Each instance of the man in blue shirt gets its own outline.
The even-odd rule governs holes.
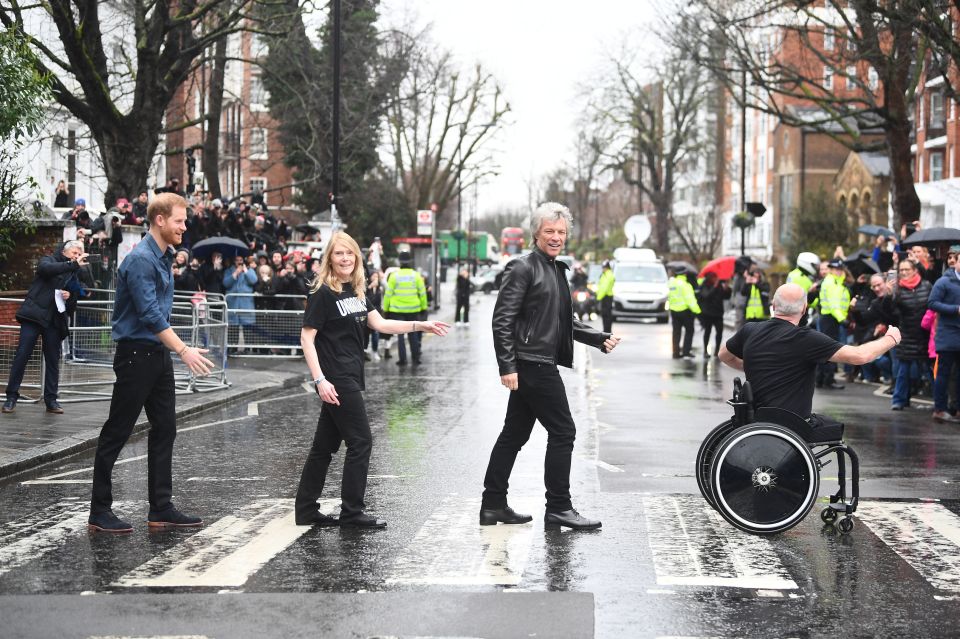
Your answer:
[[[149,527],[190,527],[202,525],[202,519],[181,513],[172,504],[172,453],[176,432],[174,375],[170,351],[175,352],[194,374],[201,375],[209,373],[214,364],[202,356],[207,350],[188,346],[176,335],[169,323],[173,302],[173,246],[179,245],[186,227],[186,201],[176,193],[162,193],[148,205],[147,216],[151,229],[125,259],[118,272],[114,307],[112,335],[117,344],[113,366],[117,379],[114,386],[109,415],[100,433],[95,461],[89,526],[91,530],[122,533],[132,531],[132,526],[112,513],[112,469],[120,452],[130,436],[142,409],[146,411],[151,426],[148,437],[148,494],[150,507],[148,522]]]

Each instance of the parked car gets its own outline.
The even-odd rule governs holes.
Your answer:
[[[615,319],[631,317],[654,317],[660,323],[666,323],[669,318],[669,311],[666,304],[669,293],[668,278],[665,267],[658,259],[653,261],[618,261],[614,268],[615,283],[613,289],[613,314]]]
[[[504,268],[499,265],[491,265],[480,269],[471,279],[474,290],[478,290],[486,294],[488,294],[500,288]]]

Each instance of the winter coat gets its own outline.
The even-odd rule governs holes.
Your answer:
[[[936,348],[937,352],[950,351],[960,351],[960,277],[955,270],[949,269],[937,282],[932,288],[928,301],[928,307],[939,315],[936,340]]]
[[[897,286],[892,294],[882,297],[885,310],[896,313],[898,318],[897,323],[902,335],[902,340],[897,349],[897,355],[898,359],[917,360],[926,359],[928,355],[927,351],[928,333],[921,325],[922,318],[927,309],[927,301],[932,288],[929,282],[922,279],[915,289]]]
[[[229,309],[251,311],[255,308],[253,296],[248,295],[254,292],[254,287],[257,281],[255,270],[249,268],[237,278],[234,278],[235,266],[228,266],[225,270],[223,282],[227,295],[226,300]],[[255,323],[256,318],[254,313],[240,313],[228,312],[228,324],[248,326]]]
[[[697,292],[697,297],[701,310],[701,314],[706,317],[721,317],[724,313],[724,300],[729,299],[732,293],[729,287],[723,286],[719,282],[714,286],[708,286],[706,283],[702,284]]]
[[[66,313],[58,313],[54,296],[56,290],[67,289],[70,281],[75,278],[80,268],[78,262],[68,259],[59,249],[56,254],[42,257],[37,268],[37,276],[31,285],[27,295],[16,314],[16,319],[20,322],[29,321],[44,327],[57,326],[65,338],[67,333]],[[67,301],[67,312],[71,311],[76,303],[76,296],[71,295],[71,299]]]

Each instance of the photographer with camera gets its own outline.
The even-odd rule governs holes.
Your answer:
[[[6,389],[6,400],[2,408],[2,413],[13,413],[20,395],[19,391],[26,367],[38,338],[42,337],[44,359],[46,366],[43,391],[47,413],[60,414],[64,412],[58,401],[59,369],[62,342],[68,334],[67,314],[76,304],[76,300],[68,288],[76,288],[78,272],[87,265],[87,258],[82,241],[72,240],[64,243],[59,253],[42,257],[37,268],[37,275],[16,315],[16,319],[20,322],[19,340]]]

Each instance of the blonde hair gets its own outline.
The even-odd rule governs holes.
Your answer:
[[[310,293],[315,293],[324,283],[337,294],[342,292],[342,284],[336,275],[333,265],[333,252],[337,245],[344,245],[354,254],[355,260],[354,267],[350,282],[356,296],[360,299],[364,299],[366,284],[361,252],[358,244],[351,236],[344,232],[338,231],[332,235],[321,259],[321,266],[319,272],[312,282],[310,288]]]

